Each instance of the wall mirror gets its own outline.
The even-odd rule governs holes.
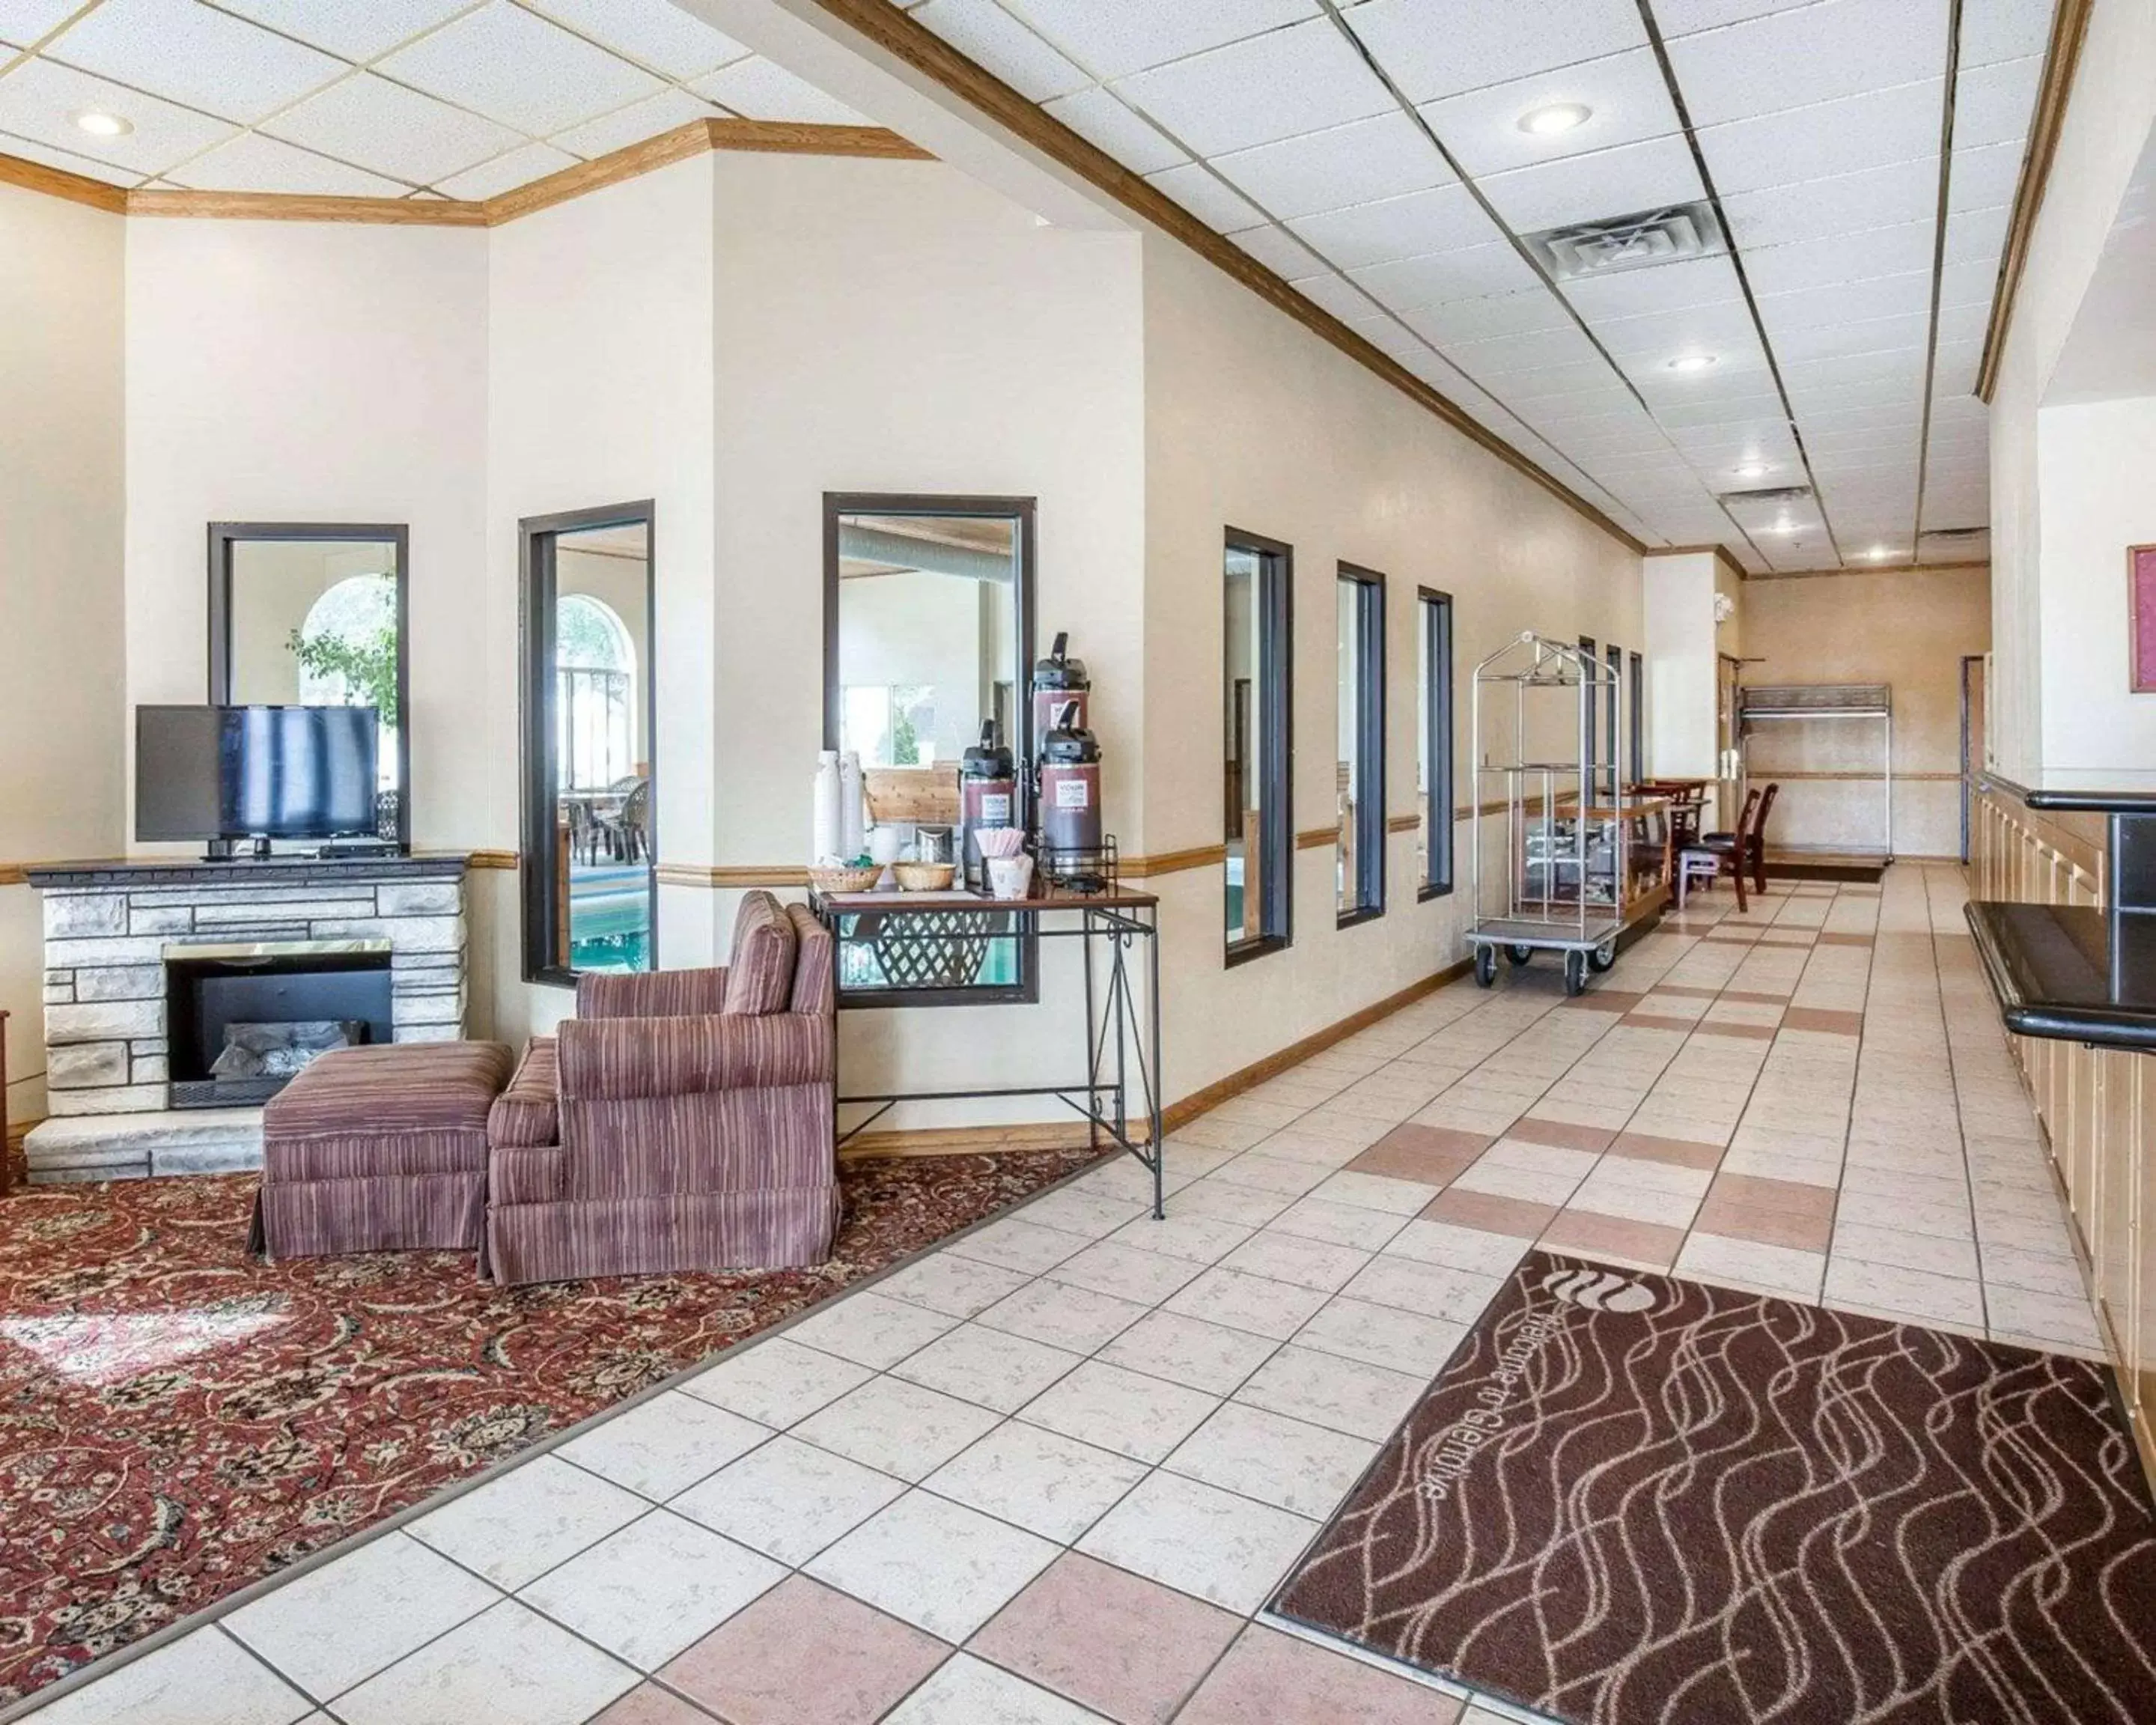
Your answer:
[[[526,979],[568,981],[585,971],[644,971],[655,968],[654,581],[651,504],[643,502],[524,520],[521,524],[524,952]]]
[[[825,497],[825,747],[860,754],[868,824],[902,852],[935,850],[960,824],[960,759],[990,722],[1019,769],[1019,819],[1033,742],[1024,685],[1033,655],[1034,506],[1031,499],[833,494]],[[850,1004],[932,1004],[1035,999],[1030,944],[1011,932],[1009,913],[960,907],[951,913],[948,930],[930,931],[921,918],[844,918],[839,932],[840,999]]]
[[[408,846],[410,841],[407,561],[408,532],[403,525],[213,523],[209,530],[209,701],[212,705],[357,706],[375,707],[380,718],[376,830],[382,839]]]

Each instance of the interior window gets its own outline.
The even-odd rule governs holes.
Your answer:
[[[826,499],[826,747],[859,757],[862,786],[861,833],[844,849],[952,864],[958,886],[972,859],[962,856],[961,773],[968,752],[1009,750],[1013,775],[1012,821],[1023,824],[1031,716],[1014,695],[1030,668],[1034,506],[1026,499],[829,495]],[[937,919],[860,913],[838,919],[840,1003],[850,1006],[968,1004],[1034,998],[1036,987],[1030,943],[1017,932],[1009,911],[957,905]]]
[[[641,971],[655,968],[655,884],[651,665],[654,577],[650,506],[639,504],[524,521],[526,855],[525,880],[526,975],[562,980],[587,971]]]
[[[1338,670],[1337,797],[1338,828],[1336,871],[1337,914],[1342,923],[1378,916],[1383,911],[1386,825],[1384,806],[1384,702],[1383,581],[1382,576],[1342,564],[1336,584]]]
[[[377,832],[383,839],[408,844],[409,816],[404,793],[410,762],[403,723],[406,678],[403,587],[404,530],[400,526],[369,527],[218,524],[211,529],[211,702],[222,705],[372,706],[378,715]]]
[[[1290,822],[1290,652],[1291,552],[1285,544],[1232,531],[1227,536],[1224,562],[1224,752],[1225,856],[1225,939],[1229,962],[1235,963],[1287,945],[1291,932],[1292,839]]]
[[[1430,897],[1452,891],[1454,874],[1452,598],[1447,594],[1423,588],[1418,594],[1418,787],[1421,804],[1419,839],[1419,896]]]

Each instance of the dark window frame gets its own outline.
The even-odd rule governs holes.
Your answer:
[[[1424,877],[1418,884],[1418,901],[1450,896],[1455,889],[1454,721],[1454,601],[1450,593],[1424,587],[1418,588],[1418,605],[1425,662],[1424,734],[1419,741],[1429,764]]]
[[[1627,655],[1627,670],[1629,677],[1630,706],[1627,714],[1630,780],[1636,784],[1645,778],[1645,661],[1643,653],[1631,650]]]
[[[1030,829],[1034,745],[1029,680],[1036,651],[1037,498],[959,495],[825,492],[823,496],[824,748],[839,747],[843,702],[839,634],[840,521],[849,515],[1009,518],[1017,523],[1018,573],[1014,601],[1016,655],[1009,742],[1016,768],[1018,820]],[[1019,980],[1014,983],[942,988],[837,988],[835,1003],[841,1010],[1033,1004],[1040,1000],[1040,954],[1036,924],[1010,935],[1019,947]]]
[[[644,615],[647,665],[644,668],[644,758],[648,769],[646,808],[649,969],[657,970],[660,909],[657,889],[659,742],[656,722],[656,532],[654,502],[649,500],[520,519],[519,656],[520,825],[522,839],[520,872],[521,973],[526,983],[573,988],[580,973],[553,947],[559,913],[555,853],[559,839],[556,655],[557,549],[561,534],[640,523],[646,531]]]
[[[1620,688],[1624,674],[1625,650],[1614,644],[1607,644],[1604,649],[1604,661],[1611,677],[1605,701],[1604,726],[1606,730],[1612,800],[1621,793],[1623,748],[1620,736]]]
[[[1356,588],[1354,624],[1357,634],[1358,684],[1354,694],[1358,776],[1365,793],[1358,798],[1355,814],[1356,903],[1352,909],[1339,910],[1336,896],[1336,926],[1342,928],[1380,918],[1385,911],[1387,830],[1385,721],[1387,696],[1385,653],[1385,575],[1343,561],[1337,565],[1336,591],[1342,584]]]
[[[1600,767],[1598,717],[1593,689],[1589,687],[1583,706],[1578,742],[1587,768],[1586,782],[1590,789],[1599,784]],[[1578,639],[1578,647],[1584,660],[1599,664],[1599,646],[1595,638],[1582,634]]]
[[[396,840],[400,850],[409,851],[412,838],[412,813],[409,593],[409,531],[408,524],[280,523],[218,521],[208,523],[208,702],[213,706],[232,704],[233,553],[238,544],[251,542],[360,542],[392,544],[394,548],[394,578],[398,644],[397,693],[399,721],[397,729],[398,813]]]
[[[1293,941],[1293,873],[1296,852],[1293,821],[1293,645],[1294,552],[1287,543],[1229,526],[1224,531],[1223,555],[1237,551],[1257,558],[1259,567],[1253,593],[1253,615],[1260,620],[1260,660],[1254,667],[1260,742],[1258,765],[1262,797],[1259,833],[1244,839],[1260,846],[1260,934],[1256,939],[1224,942],[1224,965],[1229,968],[1290,947]],[[1224,633],[1221,711],[1226,711],[1227,660]],[[1225,937],[1224,866],[1222,931]],[[1226,739],[1224,735],[1220,757],[1225,758]]]

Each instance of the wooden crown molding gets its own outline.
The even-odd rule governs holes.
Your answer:
[[[0,154],[0,181],[123,215],[208,219],[243,219],[466,228],[491,228],[711,151],[870,157],[891,160],[933,160],[929,152],[882,127],[715,119],[696,121],[484,200],[357,198],[181,190],[131,189]]]
[[[2042,208],[2094,0],[2060,0],[2053,21],[2029,137],[2025,151],[1977,377],[1976,395],[1989,404],[1995,388],[2035,223]]]
[[[1636,554],[1647,549],[1641,542],[1590,502],[1491,433],[1446,398],[1132,172],[956,49],[887,0],[813,0],[822,10],[985,114],[1034,149],[1173,237],[1315,334],[1407,395],[1476,444],[1546,490]]]

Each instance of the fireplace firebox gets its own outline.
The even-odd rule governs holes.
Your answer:
[[[264,1102],[289,1082],[308,1051],[331,1041],[386,1042],[393,1040],[391,945],[386,939],[270,941],[167,946],[165,955],[169,1061],[169,1105],[172,1109],[228,1107]],[[237,1040],[245,1049],[281,1040],[266,1026],[296,1032],[297,1052],[278,1049],[267,1060],[225,1061],[248,1070],[219,1072],[219,1059]]]

